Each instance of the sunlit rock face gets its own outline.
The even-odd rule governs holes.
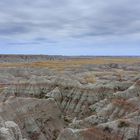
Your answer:
[[[27,57],[26,59],[32,59],[31,62],[25,65],[26,60],[23,56],[21,59],[19,56],[12,61],[16,61],[19,57],[22,63],[18,62],[16,65],[11,61],[7,55],[9,63],[5,65],[6,57],[2,58],[4,63],[0,64],[0,140],[107,140],[140,140],[140,72],[140,66],[139,62],[130,64],[123,63],[91,64],[85,65],[85,59],[79,64],[75,60],[68,58],[64,58],[60,61],[63,65],[59,68],[58,60],[55,62],[57,58],[51,59],[51,62],[58,66],[51,65],[50,60],[46,61],[46,57],[41,58]],[[73,65],[64,65],[64,63],[72,61]],[[44,59],[42,62],[34,63],[37,59]],[[20,64],[18,67],[17,64]]]

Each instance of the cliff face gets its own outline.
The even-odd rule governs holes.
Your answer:
[[[119,64],[94,65],[87,65],[80,68],[64,69],[66,70],[60,72],[46,68],[32,67],[0,67],[0,139],[3,140],[72,140],[132,140],[130,139],[139,140],[140,138],[140,75],[139,77],[140,64]]]

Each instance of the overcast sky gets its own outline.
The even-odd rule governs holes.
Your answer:
[[[0,0],[0,53],[7,54],[47,54],[70,55],[140,55],[140,0],[74,0]]]

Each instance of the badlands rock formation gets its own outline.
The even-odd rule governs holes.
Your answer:
[[[60,70],[52,68],[45,64],[37,66],[32,65],[32,60],[38,61],[39,56],[26,56],[22,57],[22,63],[17,63],[10,61],[10,56],[4,57],[2,56],[0,61],[9,63],[1,63],[0,66],[0,140],[140,140],[140,64],[138,60],[131,63],[120,63],[120,60],[115,63],[97,64],[83,64],[79,66],[74,66],[64,67]],[[57,61],[56,65],[62,61],[72,61],[67,59],[65,60]],[[27,67],[27,59],[32,59]],[[19,56],[14,56],[14,58],[18,58]],[[42,56],[40,57],[45,59],[47,58]]]

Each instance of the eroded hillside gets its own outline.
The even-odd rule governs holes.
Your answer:
[[[7,56],[5,57],[1,57],[0,64],[0,140],[140,140],[140,58],[103,58],[63,58],[55,56],[50,60],[53,57],[34,56],[14,57],[12,62],[13,56]]]

